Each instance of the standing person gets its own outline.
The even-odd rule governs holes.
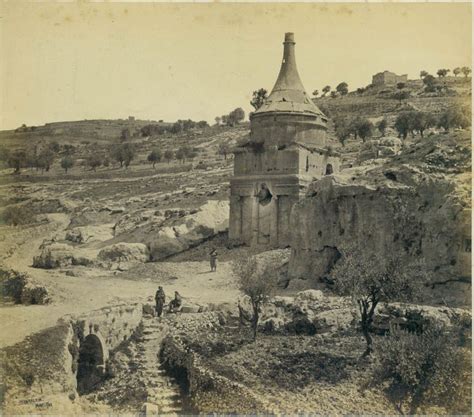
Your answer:
[[[165,293],[162,287],[160,286],[159,286],[157,291],[155,297],[156,306],[155,306],[157,317],[161,317],[161,316],[163,312],[163,307],[165,303],[166,299]]]
[[[218,255],[216,250],[214,247],[210,253],[210,262],[211,272],[216,272],[217,261],[217,257]]]

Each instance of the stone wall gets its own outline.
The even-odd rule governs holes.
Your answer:
[[[234,176],[243,175],[275,174],[296,173],[298,170],[298,149],[292,149],[278,150],[267,150],[264,152],[256,152],[248,151],[236,153],[234,161]]]
[[[84,315],[69,318],[71,323],[77,334],[81,334],[85,337],[90,334],[96,335],[104,342],[106,350],[110,351],[118,347],[121,343],[129,338],[134,332],[140,323],[142,318],[142,303],[131,303],[107,307],[90,312]]]
[[[309,145],[324,147],[326,140],[326,124],[327,120],[325,117],[313,115],[311,116],[288,112],[288,113],[255,116],[251,119],[251,129],[250,138],[252,142],[260,143],[264,143],[265,148],[269,148],[287,146],[296,141],[303,142]]]
[[[248,388],[238,383],[232,381],[211,371],[203,365],[195,353],[184,350],[183,346],[175,338],[168,336],[163,342],[161,355],[170,367],[177,367],[186,369],[187,373],[189,392],[193,406],[200,413],[237,414],[268,414],[269,410],[268,405],[261,400]]]
[[[141,321],[142,315],[142,303],[111,306],[79,316],[68,316],[61,319],[58,325],[27,337],[24,341],[0,351],[0,356],[3,390],[5,397],[3,408],[9,414],[36,414],[40,412],[59,415],[70,415],[81,413],[80,404],[73,401],[77,398],[77,382],[78,362],[81,346],[88,337],[98,341],[102,357],[101,371],[105,376],[109,353],[134,333]]]

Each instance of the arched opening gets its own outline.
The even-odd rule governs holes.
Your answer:
[[[258,200],[260,204],[264,206],[269,204],[272,200],[272,195],[266,184],[262,183],[260,187],[260,189],[257,195]]]
[[[325,175],[329,175],[333,174],[333,168],[332,164],[327,164],[326,168]]]
[[[105,370],[104,353],[101,341],[95,334],[89,334],[80,346],[79,353],[77,377],[77,390],[80,395],[89,393],[94,390],[99,383],[104,379]]]

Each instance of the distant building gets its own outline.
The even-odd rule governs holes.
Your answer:
[[[385,70],[386,71],[378,73],[372,76],[372,84],[375,85],[394,85],[401,82],[405,82],[406,83],[408,81],[407,74],[402,75],[398,75],[389,71]]]

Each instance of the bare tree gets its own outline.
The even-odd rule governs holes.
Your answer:
[[[220,145],[219,143],[218,151],[219,155],[223,155],[225,160],[227,159],[227,155],[230,151],[230,146],[226,143],[221,143]]]

